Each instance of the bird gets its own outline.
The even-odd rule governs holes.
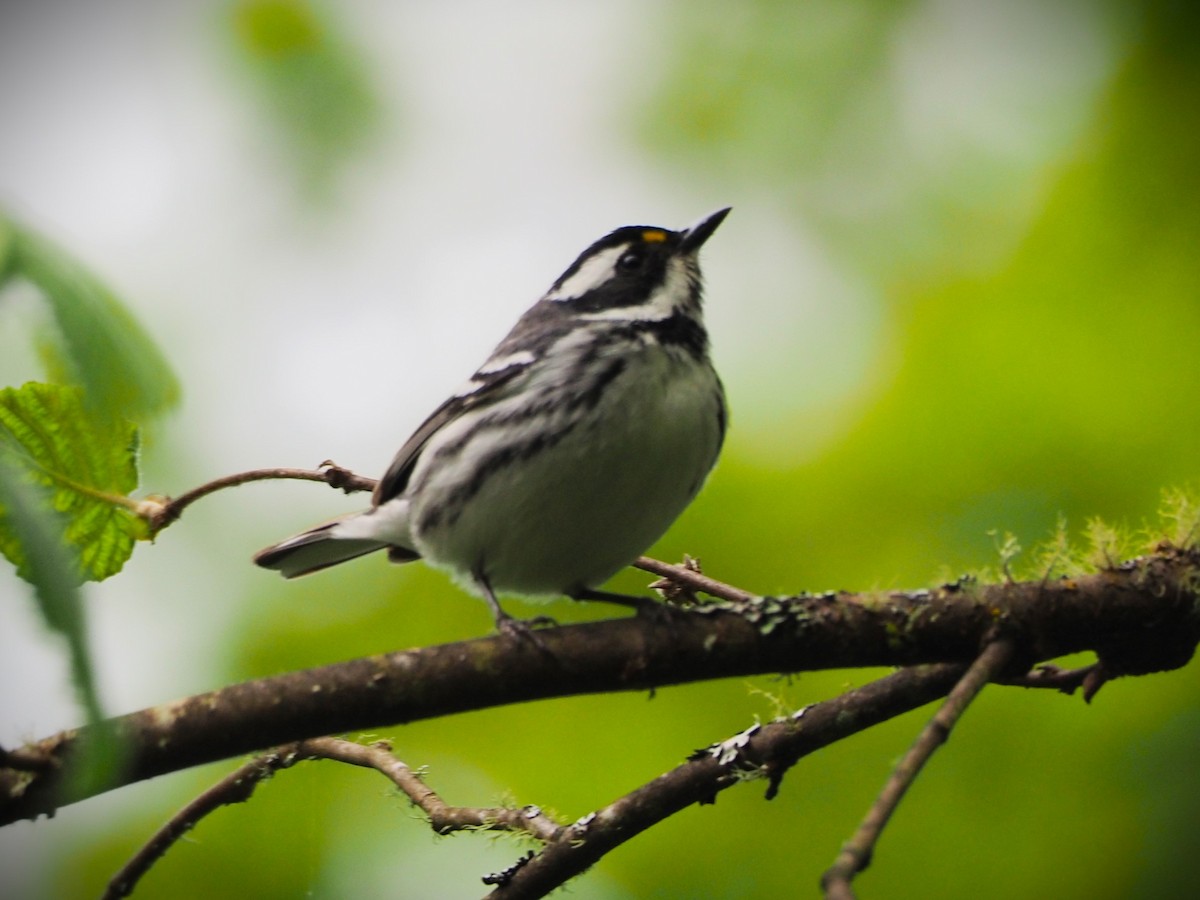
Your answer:
[[[396,564],[420,559],[449,572],[469,591],[483,596],[501,633],[523,627],[502,609],[497,594],[610,601],[640,608],[656,601],[602,591],[598,588],[660,538],[696,496],[716,462],[727,430],[728,410],[723,385],[713,365],[703,314],[699,252],[730,212],[727,206],[680,230],[641,225],[619,227],[589,245],[522,316],[474,374],[413,431],[375,487],[369,508],[321,524],[257,552],[254,563],[293,579],[383,549]]]

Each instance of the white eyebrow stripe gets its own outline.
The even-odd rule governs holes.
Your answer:
[[[584,262],[579,268],[556,289],[548,293],[544,299],[551,301],[562,302],[568,301],[584,295],[589,291],[609,280],[615,270],[616,262],[631,244],[627,242],[620,245],[603,250]]]

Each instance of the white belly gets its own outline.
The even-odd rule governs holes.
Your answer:
[[[715,461],[721,441],[721,394],[715,374],[706,368],[698,379],[680,381],[667,377],[678,363],[674,353],[657,351],[636,368],[645,383],[636,384],[628,369],[610,383],[596,406],[552,446],[507,463],[485,478],[454,519],[437,513],[452,508],[451,493],[462,485],[431,471],[420,490],[410,497],[414,542],[427,561],[463,574],[483,574],[496,591],[526,594],[559,594],[601,584],[657,541],[692,500]]]

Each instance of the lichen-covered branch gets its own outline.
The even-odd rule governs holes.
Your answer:
[[[751,778],[766,779],[768,800],[775,796],[785,772],[803,757],[848,736],[916,708],[945,694],[962,674],[963,667],[945,664],[905,669],[762,726],[755,726],[729,739],[694,753],[686,762],[563,829],[537,853],[518,862],[489,898],[496,900],[541,897],[599,861],[606,853],[691,804],[715,802],[718,793]]]
[[[864,594],[844,593],[712,602],[684,610],[664,606],[664,614],[538,630],[538,645],[499,636],[374,656],[239,684],[48,737],[17,749],[13,767],[0,754],[0,824],[49,813],[68,803],[153,776],[310,737],[376,728],[511,703],[594,692],[640,690],[728,676],[870,666],[905,666],[941,662],[969,664],[997,634],[1013,642],[1015,661],[1006,674],[1022,675],[1035,663],[1086,649],[1098,653],[1098,679],[1178,668],[1192,657],[1200,631],[1200,554],[1163,545],[1158,551],[1100,573],[1076,578],[986,585],[955,583],[931,590]],[[86,749],[108,735],[124,749],[124,763],[99,781],[67,777]]]

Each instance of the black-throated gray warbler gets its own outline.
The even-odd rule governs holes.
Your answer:
[[[464,387],[442,404],[408,439],[375,489],[370,509],[328,522],[257,553],[255,563],[293,578],[384,548],[395,563],[421,558],[464,577],[484,596],[502,630],[514,624],[497,603],[495,592],[637,602],[595,590],[661,536],[695,496],[716,461],[725,430],[726,408],[722,386],[709,358],[708,337],[702,320],[699,250],[730,211],[727,207],[680,231],[644,226],[623,226],[592,244],[521,318]]]

